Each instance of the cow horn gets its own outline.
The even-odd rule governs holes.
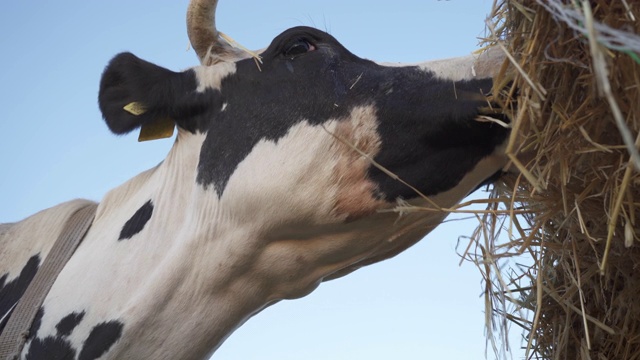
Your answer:
[[[191,0],[187,12],[187,30],[189,39],[192,46],[203,65],[211,65],[221,61],[224,61],[232,57],[235,58],[236,53],[231,46],[221,39],[215,25],[215,13],[218,0]]]

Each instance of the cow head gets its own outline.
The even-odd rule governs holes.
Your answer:
[[[240,267],[247,261],[266,274],[274,289],[268,296],[270,301],[303,295],[323,280],[340,276],[364,265],[393,256],[418,241],[447,215],[441,212],[402,214],[391,211],[400,201],[426,206],[452,206],[500,170],[507,163],[502,148],[509,131],[496,124],[477,121],[478,116],[489,106],[486,96],[491,90],[492,78],[472,75],[473,58],[458,60],[459,70],[449,70],[457,63],[429,63],[407,66],[379,64],[353,55],[328,33],[305,27],[292,28],[277,36],[260,55],[260,61],[226,44],[212,25],[215,3],[192,3],[189,15],[192,44],[204,65],[175,73],[126,53],[116,56],[106,68],[100,85],[99,106],[110,129],[118,135],[169,117],[180,130],[173,151],[190,155],[185,164],[169,159],[160,166],[174,167],[176,172],[186,173],[190,183],[179,186],[190,189],[179,195],[190,200],[177,211],[203,242],[215,242],[226,227],[245,234],[224,258],[236,256]],[[130,105],[135,103],[141,110],[131,112]]]

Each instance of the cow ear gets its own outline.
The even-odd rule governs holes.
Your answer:
[[[188,128],[192,127],[187,122],[193,117],[206,111],[208,104],[204,94],[196,91],[197,85],[194,71],[174,72],[143,60],[130,53],[121,53],[112,59],[106,68],[101,78],[99,94],[99,106],[103,116],[110,130],[116,134],[125,134],[145,125],[152,125],[156,122],[171,119],[183,127]]]

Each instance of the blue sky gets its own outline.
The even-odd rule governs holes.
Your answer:
[[[65,1],[8,1],[0,5],[0,129],[0,222],[16,221],[42,209],[78,197],[100,200],[105,192],[163,160],[173,140],[138,143],[136,133],[119,138],[109,133],[96,106],[100,74],[111,57],[122,51],[131,51],[140,57],[176,71],[198,64],[194,53],[188,49],[185,22],[187,0],[173,1],[106,1],[71,0]],[[448,359],[473,360],[485,357],[484,316],[481,275],[471,263],[458,266],[459,255],[468,242],[460,236],[470,235],[476,224],[474,219],[444,223],[423,241],[397,257],[324,285],[304,299],[282,302],[257,315],[234,333],[215,355],[213,359]],[[456,0],[366,1],[220,0],[217,27],[247,47],[255,49],[267,46],[273,37],[290,26],[311,25],[330,32],[356,55],[380,61],[409,62],[464,55],[478,48],[478,37],[484,36],[484,20],[494,0]],[[513,358],[522,358],[521,352],[515,351]]]

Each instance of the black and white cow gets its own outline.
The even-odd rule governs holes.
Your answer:
[[[189,29],[193,47],[205,64],[179,73],[164,69],[127,53],[116,56],[107,66],[100,85],[99,106],[110,129],[119,135],[165,118],[173,119],[178,129],[177,140],[164,162],[110,191],[100,202],[95,220],[86,238],[58,277],[37,316],[22,356],[28,359],[201,359],[212,353],[232,332],[255,313],[280,300],[303,297],[321,283],[393,256],[411,246],[441,222],[446,212],[400,214],[391,211],[400,201],[430,207],[423,195],[444,208],[455,204],[502,169],[507,161],[502,149],[509,131],[495,124],[476,121],[492,85],[488,70],[473,57],[410,66],[384,65],[356,57],[325,32],[305,27],[291,28],[280,35],[260,54],[261,63],[224,43],[212,25],[216,2],[190,5]],[[0,227],[0,328],[49,251],[63,224],[61,220],[87,201],[71,201],[43,211],[17,223]],[[133,102],[145,109],[136,115],[123,109]]]

